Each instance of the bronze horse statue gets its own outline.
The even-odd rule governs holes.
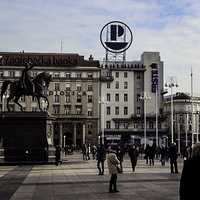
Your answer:
[[[22,87],[21,84],[20,80],[12,81],[7,80],[3,82],[1,89],[1,99],[2,99],[4,94],[8,88],[8,85],[10,85],[10,90],[9,95],[7,99],[7,108],[9,112],[10,110],[9,103],[12,99],[19,107],[20,105],[20,110],[23,111],[23,106],[18,102],[20,97],[23,96],[29,96],[36,97],[39,107],[40,111],[43,111],[40,104],[40,99],[43,98],[47,103],[47,110],[49,107],[49,102],[47,96],[47,94],[45,94],[45,89],[47,90],[49,86],[49,84],[52,79],[51,75],[45,72],[43,72],[39,74],[32,80],[31,81],[33,88],[31,89]]]

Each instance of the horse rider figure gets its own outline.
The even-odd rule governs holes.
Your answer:
[[[23,69],[22,74],[20,80],[20,87],[28,93],[33,93],[33,84],[31,79],[33,78],[30,76],[30,72],[29,71],[35,66],[30,62],[29,62],[25,64],[25,68]]]

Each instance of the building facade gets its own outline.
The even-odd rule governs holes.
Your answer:
[[[18,80],[24,67],[25,63],[29,61],[33,63],[34,67],[31,71],[32,72],[31,76],[34,77],[41,72],[49,72],[52,76],[52,80],[49,86],[48,95],[48,99],[50,104],[48,112],[55,117],[54,128],[54,144],[60,144],[63,146],[68,145],[72,145],[79,147],[84,143],[97,143],[99,128],[99,108],[98,97],[100,94],[100,69],[98,61],[94,61],[91,56],[88,60],[84,60],[84,57],[77,54],[33,53],[13,53],[11,52],[7,53],[1,52],[0,73],[0,85],[5,80],[9,80],[13,81]],[[24,108],[25,111],[38,112],[38,105],[35,98],[22,96],[19,102]],[[7,111],[6,102],[8,96],[4,96],[0,104],[1,111]],[[12,102],[10,106],[11,106],[12,111],[19,111],[19,106],[18,106]],[[41,102],[44,110],[45,108],[45,102]]]
[[[52,77],[48,92],[48,98],[50,105],[48,112],[55,117],[54,128],[54,144],[71,145],[78,147],[86,143],[95,144],[101,140],[107,143],[128,143],[132,143],[147,144],[157,139],[160,145],[168,132],[167,124],[164,123],[163,106],[163,63],[161,60],[159,52],[144,52],[139,61],[121,62],[106,62],[99,63],[99,61],[93,60],[92,56],[86,61],[84,57],[77,54],[55,53],[27,53],[21,52],[17,53],[11,52],[0,52],[0,85],[4,80],[9,80],[13,81],[18,80],[26,62],[31,61],[35,67],[31,71],[32,78],[44,71],[50,73]],[[36,112],[39,111],[36,99],[29,97],[21,97],[20,102],[26,111]],[[0,103],[0,111],[7,111],[6,105],[7,95],[5,95]],[[10,106],[13,111],[19,111],[19,107],[11,101]],[[43,109],[45,109],[45,102],[41,102]]]
[[[135,142],[141,144],[147,144],[158,138],[159,144],[162,142],[162,137],[167,135],[167,127],[165,127],[164,118],[162,114],[163,106],[163,63],[158,52],[144,52],[141,57],[141,61],[125,62],[105,62],[101,63],[102,69],[102,76],[108,78],[104,78],[101,84],[101,127],[102,137],[104,137],[106,143],[117,143],[120,141],[124,143],[131,143]],[[158,134],[156,135],[156,128]]]
[[[192,97],[191,99],[191,96],[187,94],[178,92],[180,93],[173,94],[173,133],[174,141],[177,144],[179,153],[183,153],[184,150],[186,146],[190,145],[193,143],[199,142],[199,135],[200,125],[199,121],[200,107],[200,98],[198,97]],[[171,96],[166,96],[164,102],[164,114],[166,117],[166,124],[168,124],[169,128],[169,132],[168,137],[169,135],[169,141],[171,141]]]

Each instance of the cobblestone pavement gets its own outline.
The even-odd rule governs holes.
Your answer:
[[[135,174],[131,172],[131,168],[130,161],[126,157],[123,164],[124,166],[124,173],[118,175],[118,185],[119,193],[108,193],[108,189],[109,175],[106,166],[105,175],[103,176],[97,176],[96,160],[82,161],[80,154],[76,153],[73,155],[69,155],[65,158],[65,162],[61,165],[57,166],[53,165],[15,166],[0,166],[0,199],[5,200],[9,199],[14,200],[111,200],[109,199],[121,200],[178,200],[178,193],[180,174],[170,174],[169,162],[163,168],[158,160],[155,162],[155,166],[149,166],[145,164],[144,160],[140,160],[139,159]],[[180,160],[178,164],[180,173],[182,168],[182,160]]]

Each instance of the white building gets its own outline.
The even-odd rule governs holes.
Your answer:
[[[145,129],[146,131],[147,144],[150,139],[155,139],[156,135],[156,110],[158,115],[158,132],[159,138],[165,135],[167,130],[162,122],[163,117],[161,115],[163,103],[163,98],[162,94],[163,90],[163,63],[160,58],[159,52],[144,52],[141,57],[141,61],[121,62],[107,62],[101,63],[104,70],[102,70],[101,95],[101,113],[102,117],[101,123],[102,137],[105,137],[105,142],[112,142],[107,140],[111,138],[116,140],[121,138],[121,142],[134,142],[144,143]],[[156,95],[157,97],[157,110],[156,107]],[[146,103],[146,112],[144,112],[144,109]],[[144,100],[144,96],[149,98]],[[145,124],[145,115],[146,114],[146,122]],[[158,85],[157,92],[155,90]]]
[[[198,97],[194,97],[192,98],[188,95],[184,93],[177,93],[173,95],[173,131],[173,136],[174,140],[177,144],[179,153],[183,152],[185,146],[190,145],[193,143],[199,142],[199,135],[200,125],[199,121],[200,105],[200,98]],[[164,102],[164,111],[163,111],[166,117],[166,123],[169,127],[169,139],[171,142],[171,96],[166,96]]]

